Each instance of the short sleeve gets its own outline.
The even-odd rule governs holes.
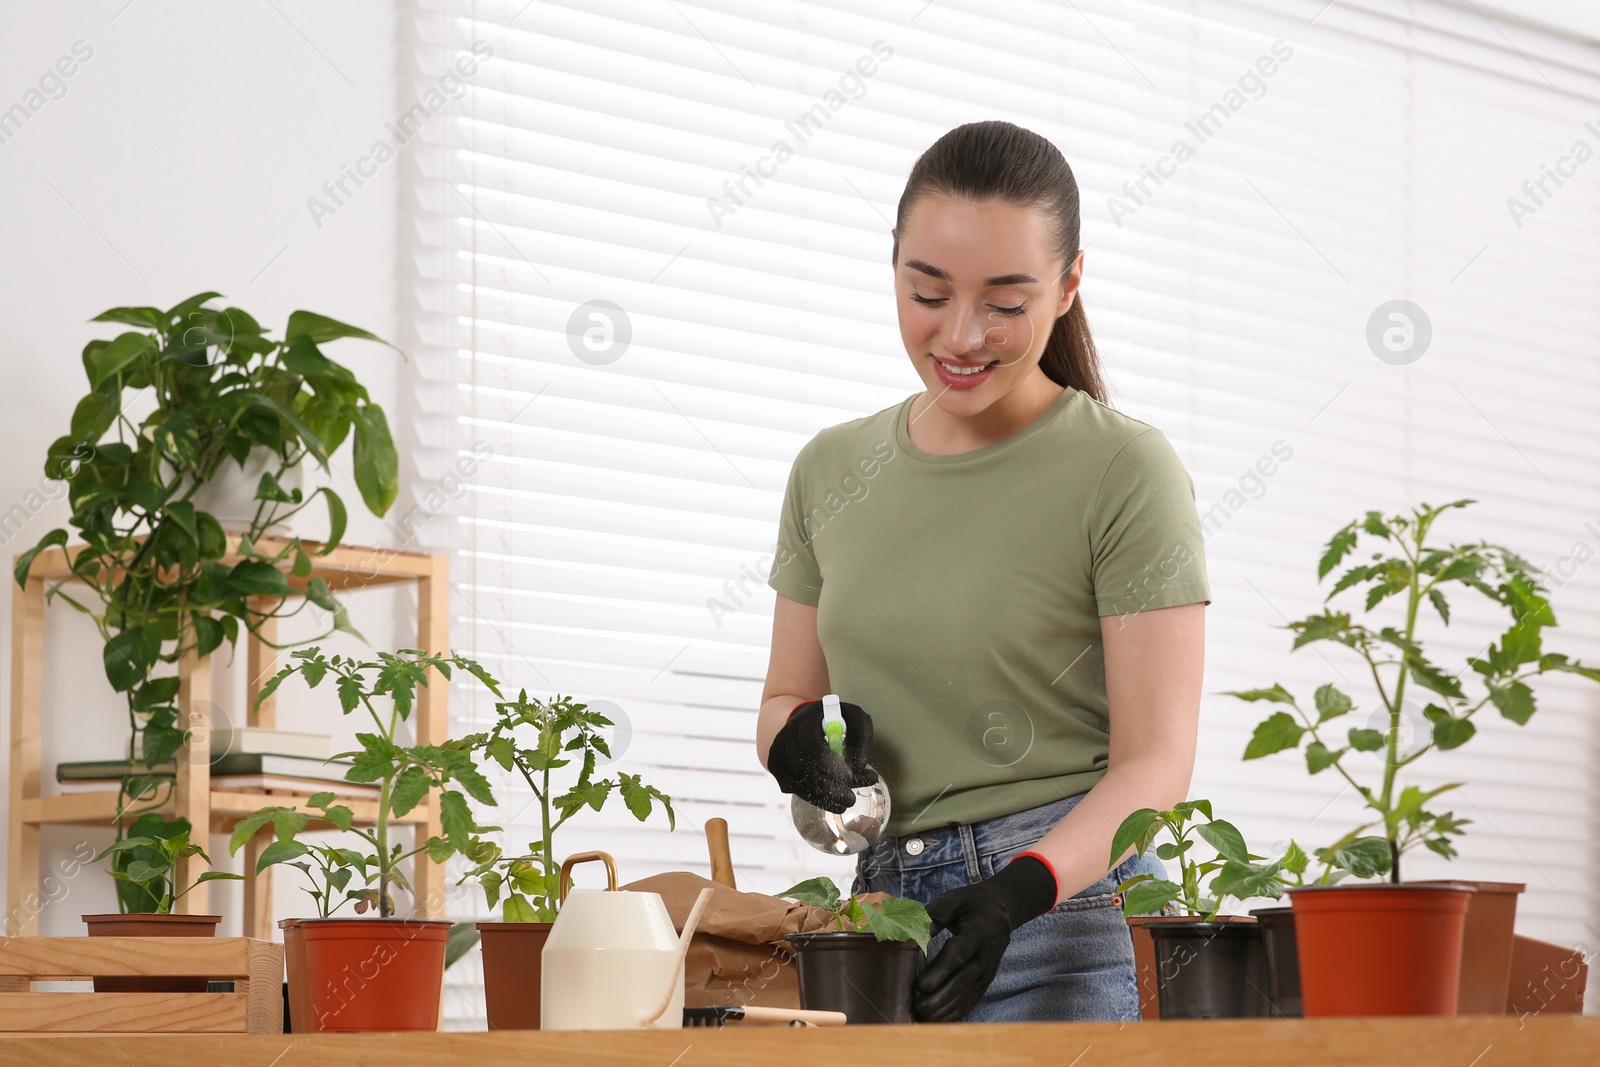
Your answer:
[[[802,448],[793,463],[786,487],[779,519],[779,532],[772,566],[767,583],[775,591],[800,603],[815,606],[819,603],[822,584],[821,573],[806,527],[805,472],[809,451],[809,446]]]
[[[1152,427],[1128,441],[1114,456],[1105,473],[1091,511],[1090,528],[1093,579],[1098,614],[1104,616],[1199,602],[1210,603],[1202,530],[1198,518],[1192,479],[1164,434]]]

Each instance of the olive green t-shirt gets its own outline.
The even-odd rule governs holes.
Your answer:
[[[884,411],[822,430],[798,452],[788,480],[769,585],[783,596],[818,608],[817,626],[833,691],[869,712],[874,726],[873,762],[888,783],[893,808],[887,830],[895,834],[1006,815],[1082,792],[1103,777],[1108,761],[1108,716],[1100,617],[1210,600],[1192,480],[1163,433],[1070,387],[1037,420],[1005,440],[957,455],[930,454],[911,444],[906,427],[913,396]]]

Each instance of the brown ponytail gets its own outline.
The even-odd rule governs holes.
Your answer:
[[[899,237],[911,208],[921,197],[930,193],[972,201],[995,199],[1025,207],[1040,207],[1049,221],[1051,238],[1066,269],[1070,269],[1079,251],[1080,213],[1078,190],[1071,168],[1052,142],[1032,131],[1003,120],[987,120],[958,126],[941,137],[920,156],[912,168],[898,205],[892,263],[898,260]],[[1040,369],[1056,384],[1081,390],[1102,403],[1109,403],[1106,384],[1086,316],[1080,287],[1068,312],[1056,319],[1041,358]]]

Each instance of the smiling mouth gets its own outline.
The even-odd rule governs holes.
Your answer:
[[[932,358],[948,373],[955,376],[968,376],[978,374],[998,365],[1000,361],[996,360],[981,364],[965,365],[952,364],[936,357]]]

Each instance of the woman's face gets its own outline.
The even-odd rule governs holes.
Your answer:
[[[900,235],[895,274],[898,316],[903,342],[921,379],[939,407],[955,415],[976,415],[1034,377],[1055,320],[1069,309],[1081,279],[1083,256],[1081,250],[1064,277],[1064,264],[1049,243],[1047,222],[1040,210],[992,200],[975,203],[929,194],[913,205]]]

